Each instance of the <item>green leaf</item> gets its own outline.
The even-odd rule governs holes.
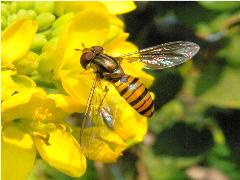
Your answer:
[[[197,163],[201,158],[199,156],[195,157],[185,158],[187,157],[177,157],[171,156],[157,155],[157,156],[150,150],[152,149],[147,149],[144,151],[144,155],[140,156],[143,158],[144,164],[146,164],[147,171],[149,176],[149,179],[168,180],[178,180],[187,179],[187,178],[182,168],[185,168]]]
[[[230,65],[237,66],[239,67],[240,65],[240,35],[234,35],[236,36],[231,36],[229,40],[229,42],[225,47],[225,48],[220,51],[218,55],[220,56],[218,57],[224,58],[228,61]]]
[[[229,1],[231,2],[227,1],[223,2],[215,1],[200,1],[199,4],[208,9],[213,10],[219,11],[223,11],[239,8],[240,4],[239,2]]]
[[[208,104],[213,105],[220,107],[235,108],[240,108],[240,94],[239,96],[240,88],[240,70],[238,69],[232,69],[228,67],[226,67],[226,69],[222,73],[221,77],[215,85],[210,88],[199,96],[198,99]],[[205,83],[201,84],[204,85],[204,84]]]
[[[219,82],[223,75],[224,66],[222,65],[218,65],[215,63],[209,63],[202,71],[199,75],[196,80],[194,95],[197,97],[199,97],[205,93],[212,88]]]
[[[239,179],[240,177],[239,169],[235,163],[231,160],[231,156],[229,148],[224,144],[222,145],[216,145],[209,153],[208,158],[207,156],[207,161],[210,166],[215,167],[223,172],[227,175],[232,179]]]
[[[150,130],[154,132],[154,133],[158,133],[167,127],[171,127],[175,122],[180,120],[183,116],[184,115],[184,111],[183,104],[178,100],[172,100],[161,108],[161,110],[160,110],[154,114],[155,115],[151,118],[151,122],[149,125]]]
[[[155,154],[159,154],[168,156],[181,157],[192,157],[197,156],[203,154],[209,150],[209,149],[213,144],[213,138],[211,132],[206,128],[197,129],[196,127],[182,123],[176,123],[173,127],[166,129],[162,132],[158,134],[156,138],[157,140],[153,146],[153,151],[154,149]]]

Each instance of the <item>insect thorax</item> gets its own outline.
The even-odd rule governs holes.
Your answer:
[[[100,77],[101,78],[106,79],[106,80],[114,82],[117,81],[125,74],[123,70],[117,60],[116,60],[112,57],[109,56],[105,54],[98,54],[94,59],[91,64],[94,69],[96,72]]]

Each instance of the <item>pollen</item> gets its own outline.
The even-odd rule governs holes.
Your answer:
[[[41,121],[50,119],[52,117],[52,113],[47,109],[41,108],[43,107],[38,107],[34,112],[34,119],[38,121]]]

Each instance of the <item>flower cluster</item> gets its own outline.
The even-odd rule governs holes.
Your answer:
[[[135,45],[127,41],[129,34],[124,31],[124,23],[117,15],[131,11],[136,8],[134,2],[97,2],[2,2],[2,45],[1,54],[2,62],[1,66],[2,94],[2,179],[25,179],[33,167],[37,153],[53,167],[70,176],[77,177],[83,175],[86,169],[86,158],[81,149],[79,141],[80,127],[70,125],[65,120],[75,113],[84,113],[93,78],[91,73],[85,73],[79,62],[81,52],[74,49],[81,49],[83,44],[87,47],[98,45],[102,46],[107,54],[115,56],[137,49]],[[100,142],[94,142],[90,148],[94,149],[99,143],[104,143],[104,147],[98,155],[88,155],[93,160],[104,162],[113,162],[121,155],[122,151],[132,144],[141,141],[147,130],[147,119],[141,116],[124,101],[113,87],[111,86],[107,100],[117,114],[115,118],[115,130],[108,133],[100,129],[96,129]],[[145,73],[141,64],[124,62],[121,65],[126,73],[139,78],[146,86],[150,86],[153,81],[153,77]],[[111,97],[115,97],[113,102]]]

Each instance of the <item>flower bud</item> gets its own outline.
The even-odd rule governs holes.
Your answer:
[[[74,17],[74,13],[68,13],[66,14],[65,14],[57,18],[53,25],[53,28],[57,28],[59,26],[65,25],[66,23],[70,21],[70,19]]]
[[[17,14],[12,14],[8,16],[7,21],[8,26],[9,25],[14,22],[17,18]]]
[[[38,31],[42,31],[47,29],[52,25],[55,20],[55,16],[52,14],[48,12],[44,13],[42,13],[35,18],[37,19],[35,19],[38,23]]]
[[[42,52],[54,52],[56,49],[58,42],[58,38],[53,38],[51,39],[46,43],[42,49]]]
[[[2,30],[6,28],[7,26],[7,20],[5,16],[2,16],[1,19],[1,28]]]
[[[17,1],[17,10],[22,9],[29,9],[33,8],[34,4],[34,2],[23,1],[19,1],[18,3]]]
[[[38,60],[38,55],[35,53],[30,51],[30,52],[27,53],[24,57],[20,59],[15,61],[14,63],[16,67],[18,72],[24,74],[28,74],[26,75],[30,74],[37,69],[39,63]]]
[[[47,41],[46,36],[42,34],[38,34],[40,33],[36,34],[36,35],[33,40],[31,49],[36,52],[41,50],[41,49]]]
[[[70,21],[74,15],[73,13],[68,13],[64,15],[63,15],[57,19],[54,23],[52,27],[52,31],[50,35],[50,37],[54,37],[59,35],[63,30],[65,26],[66,23]]]
[[[51,31],[50,37],[52,38],[58,36],[59,36],[60,33],[64,30],[64,26],[60,26],[56,28]]]
[[[37,13],[31,9],[27,11],[28,15],[31,16],[32,19],[35,19],[37,15]]]
[[[1,15],[4,16],[2,15],[7,16],[9,13],[9,8],[6,4],[2,2],[1,5]]]
[[[39,73],[43,78],[44,80],[47,76],[48,81],[49,80],[54,76],[54,70],[56,66],[55,61],[53,61],[51,60],[52,56],[52,54],[47,52],[42,53],[39,57],[39,65],[37,70]]]
[[[54,4],[56,3],[52,2],[35,2],[35,6],[34,7],[36,12],[40,14],[41,13],[48,12],[53,13],[54,8]]]
[[[43,35],[48,39],[49,39],[49,37],[52,31],[52,29],[50,29],[46,30],[39,33]]]
[[[9,10],[11,13],[15,13],[17,10],[17,2],[11,2],[9,5]]]
[[[37,15],[35,11],[31,10],[20,9],[17,14],[17,17],[20,18],[27,18],[34,19],[36,16]]]

